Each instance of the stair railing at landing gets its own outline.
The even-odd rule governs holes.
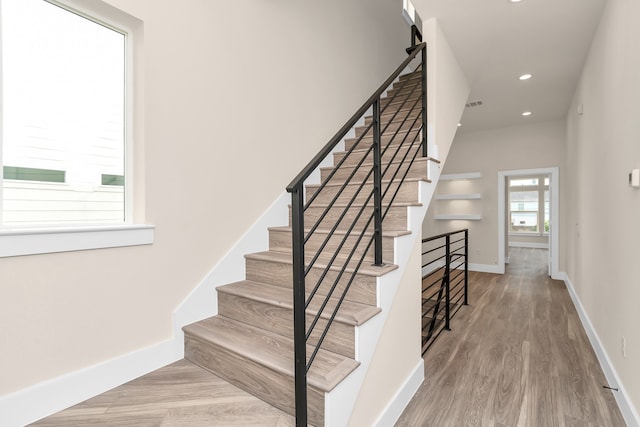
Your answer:
[[[422,246],[422,355],[428,350],[443,330],[450,330],[450,320],[460,309],[464,305],[468,305],[468,228],[447,233],[423,239]]]
[[[415,44],[415,38],[423,40],[417,28],[412,28],[412,46],[406,50],[409,55],[286,188],[292,197],[291,214],[293,266],[296,426],[307,426],[307,374],[360,268],[373,250],[373,264],[383,266],[383,231],[386,218],[403,182],[417,158],[427,156],[426,73],[426,43]],[[372,110],[374,115],[362,134],[358,135],[314,193],[308,190],[305,202],[305,182],[364,116]],[[382,95],[410,65],[419,62],[414,71],[421,78],[399,80],[399,86],[392,96],[382,99]],[[317,327],[321,332],[317,343],[307,356],[307,341]],[[307,329],[305,312],[312,302],[319,309]],[[322,264],[323,268],[317,279],[307,281],[313,266]],[[324,281],[330,283],[326,297],[317,293]],[[317,211],[309,224],[305,224],[305,211],[310,219],[309,208]],[[314,235],[319,249],[309,249],[309,242]],[[326,324],[321,328],[318,323],[325,311]],[[328,249],[329,240],[337,245],[337,249]],[[331,201],[318,203],[321,194]],[[392,124],[399,125],[394,131]]]

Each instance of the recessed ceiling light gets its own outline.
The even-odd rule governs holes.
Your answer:
[[[527,80],[531,78],[532,78],[532,74],[526,73],[528,74],[524,74],[519,77],[519,80]]]
[[[460,123],[458,123],[457,126],[460,127],[463,125]]]
[[[526,117],[531,115],[533,113],[530,111],[526,111],[522,113],[523,114],[521,115]]]
[[[524,0],[507,0],[511,3],[518,3]]]

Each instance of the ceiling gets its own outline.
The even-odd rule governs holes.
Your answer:
[[[484,105],[465,109],[460,130],[465,132],[512,126],[527,123],[563,119],[566,115],[606,0],[525,0],[514,4],[506,0],[412,0],[423,20],[436,17],[471,86],[469,101],[482,100]],[[526,72],[534,75],[530,80],[521,81],[517,78]],[[528,118],[521,115],[525,110],[533,112]]]

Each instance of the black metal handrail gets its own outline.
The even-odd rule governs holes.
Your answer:
[[[450,330],[450,320],[460,309],[464,305],[468,305],[468,229],[463,229],[426,238],[422,242],[423,273],[422,286],[422,354],[427,351],[443,330]]]
[[[418,157],[427,157],[426,76],[426,43],[421,43],[413,46],[408,56],[391,75],[357,111],[287,187],[292,196],[291,217],[293,265],[295,380],[296,425],[307,426],[307,374],[320,349],[359,270],[366,261],[378,267],[383,265],[382,233],[384,221],[397,197],[400,188]],[[359,133],[345,149],[343,156],[323,178],[316,190],[305,195],[305,181],[365,115],[369,111],[373,112],[368,124],[357,129]],[[418,62],[413,75],[399,80],[393,90],[393,94],[383,98],[383,94],[413,62]],[[307,329],[306,310],[316,297],[323,298],[313,306],[318,308]],[[307,277],[313,271],[319,272],[314,282],[307,283]],[[307,359],[307,346],[312,336],[316,340]],[[314,333],[322,318],[324,323],[319,333]]]

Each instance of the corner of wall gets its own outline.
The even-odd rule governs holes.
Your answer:
[[[427,73],[428,107],[428,136],[430,152],[444,164],[458,128],[457,124],[460,120],[470,91],[470,86],[467,79],[436,18],[430,18],[423,23],[423,32],[424,38],[427,43],[427,61],[429,65]]]

